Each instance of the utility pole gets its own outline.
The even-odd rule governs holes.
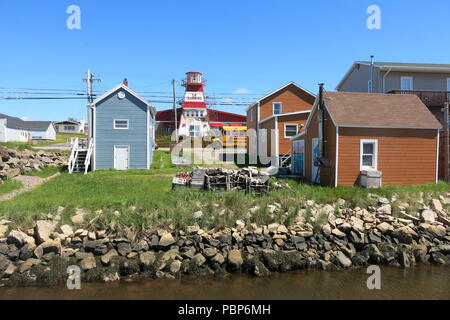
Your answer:
[[[93,118],[92,111],[90,105],[94,100],[93,87],[93,82],[96,81],[100,82],[102,80],[99,78],[94,78],[94,76],[90,69],[88,69],[87,72],[87,78],[84,78],[83,81],[88,83],[87,84],[87,94],[88,106],[87,104],[88,115],[89,137],[93,137]]]
[[[176,98],[176,80],[174,79],[172,80],[173,94],[173,105],[175,129],[175,137],[177,144],[178,142],[178,122],[177,115]]]
[[[88,69],[87,72],[87,78],[84,78],[83,81],[86,82],[87,82],[87,92],[88,102],[89,104],[93,102],[94,99],[92,98],[94,97],[93,90],[93,84],[95,81],[100,82],[101,82],[101,79],[99,78],[94,78],[94,74],[92,73],[90,69]]]

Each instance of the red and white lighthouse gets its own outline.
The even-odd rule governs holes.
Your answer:
[[[183,81],[182,85],[186,88],[182,103],[182,112],[180,121],[179,132],[180,136],[202,137],[209,129],[206,101],[204,93],[204,87],[206,86],[206,82],[203,78],[202,72],[187,72],[186,77]]]

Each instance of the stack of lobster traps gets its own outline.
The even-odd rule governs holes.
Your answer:
[[[268,173],[259,171],[253,167],[244,168],[240,170],[236,170],[224,168],[209,168],[195,167],[191,173],[179,173],[174,177],[172,187],[183,186],[201,190],[218,191],[241,190],[257,194],[263,194],[269,192],[269,184],[270,176]]]

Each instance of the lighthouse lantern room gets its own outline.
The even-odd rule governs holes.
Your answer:
[[[181,105],[182,105],[182,112],[180,121],[179,134],[180,136],[203,137],[204,135],[209,129],[206,101],[203,88],[206,86],[206,82],[203,78],[201,72],[186,72],[186,79],[183,80],[182,84],[186,89]]]

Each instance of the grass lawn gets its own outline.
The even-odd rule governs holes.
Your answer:
[[[88,137],[86,135],[78,134],[57,134],[56,136],[56,140],[46,141],[40,141],[38,140],[26,142],[4,142],[0,143],[0,146],[4,146],[8,148],[15,149],[21,151],[26,150],[24,149],[34,150],[33,147],[40,146],[50,146],[54,144],[61,143],[70,142],[71,137],[86,138]],[[51,150],[49,151],[53,152],[56,150]]]
[[[47,167],[42,170],[43,171],[38,171],[34,170],[30,172],[29,171],[26,175],[30,176],[34,176],[44,178],[50,177],[63,169],[56,167]]]
[[[169,155],[159,150],[155,155],[153,166],[151,170],[107,171],[92,172],[86,175],[64,173],[32,191],[18,196],[14,199],[2,203],[0,207],[0,217],[8,218],[20,225],[31,226],[35,219],[56,211],[59,205],[66,208],[62,223],[70,223],[70,218],[78,207],[89,211],[86,221],[94,220],[87,227],[103,228],[107,226],[130,227],[136,230],[172,226],[181,228],[197,223],[204,228],[234,226],[237,219],[263,224],[278,222],[289,224],[297,217],[299,209],[304,208],[304,200],[315,200],[322,203],[332,203],[341,198],[347,200],[347,205],[365,207],[373,202],[367,193],[374,193],[388,197],[396,194],[401,201],[416,197],[422,192],[432,197],[450,190],[450,185],[443,183],[418,186],[398,187],[389,187],[376,190],[368,190],[355,187],[346,187],[332,188],[315,186],[297,181],[288,181],[291,189],[275,189],[268,195],[260,197],[238,191],[217,193],[180,188],[171,190],[171,181],[174,173],[183,169],[173,168],[168,160]],[[268,211],[267,205],[275,203],[281,204],[282,212],[273,214]],[[248,215],[249,209],[257,205],[261,208],[252,214]],[[196,219],[192,213],[201,210],[203,213],[202,217]],[[100,209],[104,212],[101,215],[94,212]],[[4,189],[9,182],[0,186],[0,190]]]
[[[35,141],[30,145],[35,146],[48,146],[54,144],[61,143],[70,142],[71,138],[87,138],[87,135],[79,134],[58,134],[60,133],[56,134],[56,140],[48,141]]]
[[[4,183],[0,184],[0,195],[8,193],[16,189],[19,189],[22,185],[19,181],[11,180],[7,179],[9,180],[4,181]]]

